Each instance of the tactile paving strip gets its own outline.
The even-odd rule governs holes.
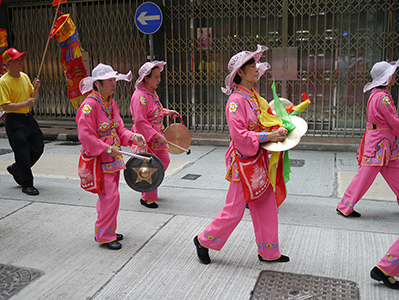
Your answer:
[[[0,300],[5,300],[10,298],[17,293],[24,287],[32,281],[43,275],[43,272],[37,270],[26,268],[20,268],[8,265],[0,264]]]
[[[359,300],[359,288],[355,282],[332,278],[282,272],[265,270],[260,273],[250,300],[269,300],[278,299],[301,300],[315,299],[320,300]]]

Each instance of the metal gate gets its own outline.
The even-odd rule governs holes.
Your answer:
[[[147,47],[146,37],[139,32],[134,22],[135,11],[142,1],[128,0],[114,1],[69,1],[60,8],[64,13],[70,13],[73,21],[76,25],[82,47],[88,52],[90,64],[89,76],[92,67],[96,66],[100,62],[111,65],[114,69],[121,73],[127,73],[130,69],[134,75],[134,81],[141,64],[146,61]],[[46,37],[49,33],[54,16],[55,10],[50,1],[46,1],[46,4],[30,3],[9,5],[8,13],[11,31],[9,35],[13,41],[12,46],[28,53],[28,58],[25,63],[25,71],[33,78],[37,75],[46,42]],[[35,112],[40,118],[51,119],[74,119],[74,112],[67,95],[66,83],[61,64],[58,57],[60,52],[58,43],[54,40],[50,42],[40,77],[41,81],[40,96],[39,100],[35,107]],[[121,115],[125,120],[130,120],[130,100],[134,90],[133,84],[123,81],[119,81],[117,91],[114,97],[118,102]]]
[[[307,92],[312,103],[302,115],[310,125],[307,135],[328,136],[360,136],[365,128],[365,111],[369,93],[363,94],[362,89],[365,83],[370,80],[369,71],[376,61],[398,59],[398,31],[394,27],[398,20],[398,3],[394,0],[377,1],[365,0],[290,0],[276,1],[268,0],[206,1],[164,0],[165,18],[165,56],[168,63],[167,74],[167,102],[169,107],[177,110],[185,116],[190,129],[201,131],[228,131],[224,111],[227,98],[221,91],[227,71],[227,64],[231,56],[242,50],[255,50],[258,43],[270,47],[262,59],[271,63],[272,69],[258,84],[258,89],[267,100],[272,100],[271,82],[276,69],[283,67],[297,75],[295,80],[276,80],[277,90],[280,95],[285,96],[295,104],[301,101],[301,93]],[[287,61],[276,60],[278,52],[272,52],[277,48],[282,51],[289,50],[295,51],[294,64],[287,64],[288,58],[283,55],[278,55]],[[397,86],[392,89],[394,99],[398,99]]]
[[[295,104],[301,101],[301,93],[307,92],[313,102],[302,115],[308,122],[309,128],[307,135],[352,137],[361,135],[365,127],[365,111],[369,93],[362,94],[363,85],[370,80],[369,70],[376,61],[399,59],[399,2],[394,0],[284,0],[280,1],[264,0],[163,0],[163,14],[164,18],[162,39],[154,40],[156,48],[164,48],[164,55],[155,58],[167,60],[164,76],[166,91],[165,97],[160,97],[167,107],[179,110],[189,128],[194,131],[228,132],[224,111],[227,98],[221,91],[227,71],[227,64],[231,56],[242,50],[255,50],[258,43],[270,47],[262,59],[271,63],[272,69],[258,82],[258,89],[267,100],[272,100],[271,84],[273,76],[276,77],[277,91]],[[134,23],[135,10],[144,1],[126,0],[81,1],[71,0],[61,6],[64,13],[70,13],[79,33],[82,46],[89,53],[91,68],[101,62],[109,64],[121,73],[132,70],[135,80],[139,66],[147,60],[147,37],[138,31]],[[29,54],[25,70],[33,78],[38,70],[46,39],[54,14],[54,9],[48,1],[28,2],[8,5],[9,33],[13,46]],[[51,41],[41,76],[42,83],[40,100],[35,111],[42,119],[74,119],[74,113],[67,96],[67,91],[62,69],[58,62],[59,48],[56,41]],[[122,117],[126,120],[130,119],[129,105],[134,85],[120,81],[115,97],[118,101]],[[296,79],[278,76],[279,69],[285,69],[282,74],[296,74]],[[391,90],[396,103],[398,98],[398,89],[396,85]],[[294,57],[288,57],[284,53],[294,53]]]

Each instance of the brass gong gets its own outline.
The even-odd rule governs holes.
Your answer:
[[[126,164],[126,168],[124,171],[124,176],[125,180],[129,187],[136,191],[141,192],[149,192],[157,188],[162,182],[164,177],[165,171],[164,166],[162,162],[158,157],[153,154],[149,153],[140,153],[141,156],[149,157],[153,159],[151,161],[147,161],[138,158],[132,157],[128,160]]]
[[[190,132],[186,126],[182,124],[178,123],[173,123],[165,129],[164,133],[166,140],[181,147],[186,149],[190,146],[191,142],[191,136]],[[169,145],[168,152],[172,154],[180,154],[184,152],[186,152],[185,151],[174,146],[170,144]]]

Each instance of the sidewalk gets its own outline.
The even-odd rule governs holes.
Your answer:
[[[299,163],[292,167],[291,179],[287,186],[288,196],[279,211],[280,246],[282,253],[291,257],[288,263],[263,263],[258,260],[250,213],[246,210],[243,219],[220,252],[210,251],[212,263],[205,266],[198,261],[192,239],[203,230],[224,205],[228,183],[225,179],[224,153],[227,147],[203,144],[190,146],[191,154],[171,155],[171,165],[159,190],[160,198],[158,210],[151,210],[139,205],[140,194],[128,188],[122,177],[120,185],[121,203],[118,218],[118,232],[124,233],[123,248],[118,251],[107,250],[93,241],[96,196],[82,190],[79,186],[77,167],[80,145],[57,140],[46,144],[45,153],[34,167],[35,185],[41,192],[37,197],[24,195],[5,169],[13,160],[13,153],[0,155],[0,264],[37,270],[43,273],[20,291],[11,299],[96,299],[249,299],[261,270],[268,270],[341,279],[356,282],[360,291],[360,299],[373,300],[397,299],[398,292],[372,280],[368,274],[399,235],[397,224],[399,213],[395,197],[378,181],[356,207],[363,215],[358,219],[344,218],[336,214],[335,207],[350,177],[356,173],[357,166],[354,152],[290,150],[290,159]],[[0,137],[0,149],[9,149],[8,140]],[[183,179],[188,174],[201,175],[195,180]],[[305,297],[291,299],[310,299]]]

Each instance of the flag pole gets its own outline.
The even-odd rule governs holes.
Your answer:
[[[51,37],[52,36],[50,36],[56,20],[57,18],[59,8],[62,0],[59,0],[59,1],[54,18],[53,22],[52,23],[51,28],[47,41],[46,45],[42,58],[38,73],[38,75],[36,77],[38,80],[39,78],[44,61],[44,60],[48,47]]]

